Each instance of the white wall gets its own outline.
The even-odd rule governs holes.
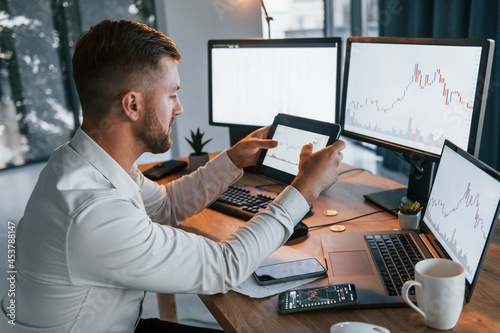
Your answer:
[[[258,38],[262,37],[261,7],[259,0],[166,0],[157,2],[157,12],[165,11],[165,22],[158,16],[158,29],[164,33],[174,41],[178,47],[182,57],[180,64],[178,68],[181,82],[179,96],[185,112],[175,120],[172,137],[173,143],[172,151],[173,157],[188,156],[192,151],[184,137],[189,136],[190,130],[195,130],[198,126],[205,134],[204,139],[214,138],[204,149],[208,152],[217,152],[229,147],[229,132],[226,127],[210,126],[208,122],[208,70],[207,43],[208,39]]]

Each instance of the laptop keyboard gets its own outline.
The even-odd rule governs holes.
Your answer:
[[[364,235],[382,279],[384,285],[388,295],[393,296],[401,295],[401,288],[405,281],[414,279],[414,267],[417,262],[424,259],[418,248],[409,234],[385,234],[381,235]],[[410,294],[414,294],[414,288],[409,289]]]

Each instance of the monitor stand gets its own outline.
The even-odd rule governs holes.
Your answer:
[[[424,160],[418,166],[410,164],[410,170],[408,186],[407,188],[401,188],[366,194],[363,196],[368,200],[397,216],[399,205],[406,202],[407,198],[413,201],[418,201],[421,205],[425,206],[427,203],[435,171],[435,163],[428,160]]]

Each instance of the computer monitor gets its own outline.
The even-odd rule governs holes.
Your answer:
[[[259,127],[271,125],[278,112],[330,122],[335,122],[340,103],[341,45],[341,38],[306,38],[302,39],[250,39],[208,40],[209,82],[209,120],[211,125],[229,126],[232,144]]]
[[[404,197],[426,203],[433,175],[434,162],[438,161],[445,138],[449,140],[475,156],[478,154],[489,83],[494,46],[494,41],[483,39],[442,39],[358,37],[350,37],[347,41],[342,104],[340,116],[345,136],[400,152],[410,164],[408,189],[368,194],[364,196],[387,209],[396,209]]]

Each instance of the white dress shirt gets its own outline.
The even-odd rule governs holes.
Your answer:
[[[258,214],[227,239],[218,242],[175,228],[185,219],[199,212],[218,197],[229,185],[242,176],[242,170],[236,167],[224,152],[198,170],[164,186],[146,179],[135,165],[129,174],[80,128],[71,141],[54,152],[41,174],[17,228],[16,245],[16,259],[15,326],[8,323],[7,308],[11,299],[4,294],[0,314],[0,332],[133,332],[138,321],[145,292],[214,294],[230,290],[245,280],[266,257],[282,245],[292,233],[294,226],[308,210],[307,203],[297,190],[289,186],[278,197],[265,212]]]

